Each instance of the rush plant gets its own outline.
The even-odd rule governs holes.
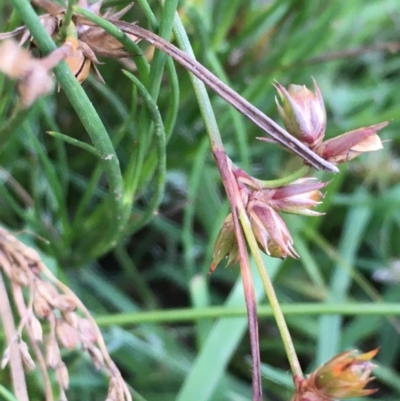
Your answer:
[[[194,133],[198,142],[195,160],[186,156],[193,171],[189,186],[192,198],[186,202],[182,228],[182,261],[188,273],[188,294],[194,310],[211,302],[206,282],[221,272],[220,264],[239,265],[246,310],[251,358],[251,396],[253,401],[263,401],[263,341],[268,342],[268,333],[260,340],[258,303],[265,293],[282,342],[286,359],[278,365],[290,366],[294,393],[283,398],[295,401],[330,401],[372,395],[378,388],[368,388],[378,348],[361,354],[354,350],[339,353],[339,344],[333,345],[334,355],[327,353],[330,334],[338,342],[340,321],[334,319],[321,326],[319,353],[321,365],[305,375],[288,323],[277,286],[273,283],[275,258],[289,264],[301,258],[314,287],[325,294],[328,290],[325,275],[293,224],[283,219],[285,214],[299,215],[311,228],[329,222],[331,209],[324,204],[326,191],[348,171],[337,168],[365,153],[380,151],[384,154],[381,130],[387,126],[389,116],[360,120],[344,133],[325,139],[330,122],[322,91],[314,78],[312,90],[303,85],[293,84],[281,73],[275,82],[277,112],[285,128],[258,108],[258,102],[246,100],[249,92],[234,90],[218,61],[216,46],[225,46],[218,35],[235,44],[234,30],[243,22],[228,10],[252,9],[236,0],[229,6],[213,4],[227,11],[225,31],[221,26],[203,43],[204,61],[196,61],[185,27],[179,15],[201,29],[203,23],[197,11],[203,7],[193,1],[178,8],[178,0],[160,1],[160,23],[146,0],[137,1],[145,18],[132,22],[121,21],[134,10],[132,3],[115,9],[110,2],[69,1],[65,4],[44,0],[33,0],[34,9],[28,0],[11,0],[13,7],[9,28],[0,34],[0,68],[3,86],[15,84],[16,96],[11,99],[1,98],[0,110],[6,118],[0,127],[0,153],[14,159],[25,145],[33,154],[30,190],[14,179],[12,170],[5,168],[11,190],[3,189],[1,193],[13,217],[3,223],[11,228],[23,228],[46,240],[46,251],[60,268],[89,269],[112,252],[114,257],[126,271],[129,284],[148,308],[158,308],[159,301],[146,280],[144,272],[137,269],[127,251],[130,243],[139,254],[142,244],[140,236],[167,208],[166,199],[174,183],[167,168],[169,153],[173,154],[177,143],[176,132],[182,129],[177,112],[191,92],[181,72],[187,70],[202,117],[201,130]],[[53,400],[56,392],[61,399],[70,399],[68,358],[62,358],[61,349],[78,349],[110,377],[103,396],[107,401],[143,399],[136,391],[133,371],[113,361],[106,348],[107,338],[111,346],[115,332],[103,338],[97,323],[80,297],[53,275],[41,256],[8,229],[0,229],[0,264],[5,282],[0,288],[4,306],[0,311],[6,338],[2,365],[10,367],[13,392],[19,401],[30,400],[29,380],[22,369],[23,362],[30,370],[39,365],[46,401]],[[201,381],[211,364],[227,364],[226,356],[213,362],[211,349],[217,350],[219,332],[235,340],[236,332],[213,327],[205,321],[197,324],[196,340],[202,353],[179,391],[177,401],[229,399],[229,389],[213,396],[218,375],[208,381]],[[223,188],[229,207],[224,209],[217,224],[213,223],[214,245],[208,246],[204,259],[212,275],[200,274],[196,268],[194,220],[195,194],[202,195],[202,183],[211,181],[214,195]],[[338,303],[343,302],[352,277],[367,296],[380,303],[382,297],[358,272],[350,267],[351,274],[335,273],[327,300],[335,301],[331,294],[343,283],[344,288],[338,290]],[[100,73],[103,64],[123,63],[123,71],[117,75],[132,85],[130,102],[108,83],[109,73]],[[61,107],[52,115],[49,110],[50,95],[58,85],[66,105],[74,107],[76,122],[63,120]],[[250,122],[257,127],[257,144],[251,148],[260,157],[259,168],[252,167],[247,132]],[[199,174],[209,149],[218,171],[211,179],[206,172]],[[112,105],[113,110],[101,109],[98,99],[92,102],[86,81]],[[228,127],[227,115],[231,115],[236,133],[236,144],[220,132],[220,126]],[[180,253],[174,245],[174,225],[169,222],[164,249]],[[32,124],[38,118],[44,120],[45,129],[54,139],[54,145]],[[329,246],[311,229],[308,233],[315,244],[329,254]],[[63,134],[70,123],[90,136],[90,143],[81,135]],[[262,20],[251,14],[247,28],[257,38],[255,26],[262,27]],[[116,113],[121,121],[112,133],[105,121]],[[266,6],[263,14],[268,21],[271,12],[281,13],[278,4]],[[98,295],[117,305],[126,298],[109,296],[105,290]],[[18,131],[27,133],[27,144],[15,144]],[[362,229],[365,213],[348,222]],[[287,2],[287,11],[278,18],[284,26],[292,6]],[[10,301],[12,297],[20,320],[15,324]],[[230,108],[221,123],[217,113],[226,106]],[[71,160],[66,145],[74,145],[76,154]],[[161,268],[156,277],[177,274]],[[306,321],[299,320],[296,324],[306,333]],[[397,320],[390,319],[390,327],[399,330]],[[171,397],[160,390],[161,398],[175,399],[176,393]],[[273,103],[272,95],[265,95],[263,101]],[[4,387],[3,393],[13,400],[13,395]],[[302,293],[293,285],[293,297]],[[151,250],[151,237],[143,243]],[[208,134],[209,147],[204,139],[203,130]],[[238,335],[246,326],[237,324]],[[278,178],[265,180],[278,171]],[[150,329],[145,336],[156,333]],[[179,157],[173,161],[179,167]]]

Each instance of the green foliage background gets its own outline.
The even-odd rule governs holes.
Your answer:
[[[233,271],[221,267],[207,277],[215,237],[229,209],[210,150],[206,130],[188,73],[169,61],[168,72],[163,73],[162,55],[150,60],[150,79],[138,76],[157,103],[168,138],[166,177],[158,175],[153,121],[141,95],[115,59],[98,66],[106,82],[105,87],[92,78],[82,84],[113,142],[129,198],[125,200],[131,216],[123,235],[115,235],[116,213],[108,199],[109,185],[99,157],[45,133],[51,130],[91,144],[83,125],[62,90],[40,101],[0,150],[0,223],[16,231],[25,230],[25,239],[43,252],[50,267],[67,283],[98,318],[112,356],[137,395],[135,400],[162,401],[238,401],[251,399],[251,369],[240,279],[237,266]],[[308,372],[339,352],[354,348],[366,350],[379,346],[377,381],[380,391],[375,398],[392,401],[400,398],[399,323],[386,315],[400,313],[394,305],[400,298],[396,280],[379,284],[371,278],[374,272],[399,258],[400,193],[399,132],[400,99],[397,91],[400,86],[399,29],[398,0],[365,1],[227,0],[180,0],[178,10],[198,60],[243,96],[277,121],[273,82],[311,85],[313,76],[323,92],[328,114],[327,137],[386,120],[393,120],[380,136],[388,140],[383,151],[365,156],[341,167],[339,175],[316,173],[317,178],[332,180],[321,208],[327,215],[319,218],[287,217],[301,259],[281,261],[265,258],[282,304],[294,306],[287,318],[302,364]],[[214,94],[209,94],[226,149],[233,161],[256,177],[267,179],[282,177],[300,167],[300,160],[277,147],[254,139],[263,133]],[[261,308],[260,335],[266,400],[289,400],[292,389],[291,377],[282,345],[268,308]],[[103,400],[107,390],[107,379],[77,351],[65,355],[71,378],[70,400]],[[156,31],[159,23],[170,24],[157,1],[138,1],[125,19]],[[15,101],[14,83],[0,75],[0,128],[8,119]],[[0,30],[11,30],[22,23],[7,1],[0,4]],[[156,213],[149,209],[159,177],[165,184],[165,194]],[[40,375],[29,374],[32,400],[40,400]],[[352,306],[355,301],[379,304],[377,312],[364,316],[365,310]],[[261,284],[256,276],[256,294],[261,305],[266,304]],[[137,223],[146,212],[151,214],[147,226],[139,229]],[[7,388],[7,372],[0,372],[0,380]],[[106,5],[124,6],[124,1],[107,1]],[[140,66],[144,60],[137,54],[131,58]],[[331,304],[339,304],[336,314],[328,311]],[[142,42],[139,47],[149,53],[148,46]],[[313,303],[307,310],[300,304]],[[49,241],[44,243],[33,232]],[[235,318],[217,318],[235,314]]]

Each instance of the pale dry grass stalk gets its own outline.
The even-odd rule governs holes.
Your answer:
[[[117,367],[108,354],[104,340],[98,327],[88,310],[74,293],[51,273],[35,250],[27,246],[5,229],[0,226],[0,267],[10,282],[10,289],[20,320],[16,329],[10,307],[6,311],[9,298],[4,282],[0,287],[2,301],[0,313],[6,333],[8,345],[3,356],[3,367],[9,363],[14,382],[14,392],[21,401],[29,400],[28,394],[18,393],[16,387],[26,389],[25,373],[21,363],[25,364],[25,371],[35,368],[38,363],[43,378],[46,401],[52,401],[54,397],[52,390],[49,372],[54,371],[59,390],[59,400],[67,400],[66,391],[69,385],[68,370],[61,358],[61,349],[73,349],[79,347],[89,355],[95,367],[109,373],[110,381],[107,401],[131,401],[130,392]],[[47,322],[48,330],[43,334],[42,322]],[[29,338],[29,346],[23,339],[24,333]]]

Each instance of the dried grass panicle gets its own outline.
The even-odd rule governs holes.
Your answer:
[[[1,364],[2,369],[9,364],[11,358],[10,347],[12,343],[17,343],[22,361],[28,370],[33,369],[38,365],[41,369],[44,381],[49,380],[48,371],[54,370],[59,389],[59,399],[67,400],[66,391],[69,385],[69,376],[67,367],[61,357],[61,349],[73,349],[80,347],[81,351],[87,353],[95,367],[106,371],[110,377],[110,389],[106,399],[115,400],[132,400],[128,388],[116,366],[108,354],[100,331],[93,318],[79,299],[71,290],[56,279],[44,264],[37,252],[20,241],[4,228],[0,227],[0,270],[10,283],[9,287],[19,314],[19,324],[13,337],[3,353]],[[46,322],[48,328],[44,334],[42,322]],[[22,339],[26,334],[29,340],[29,344]]]

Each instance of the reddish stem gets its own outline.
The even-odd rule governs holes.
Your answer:
[[[235,232],[238,245],[240,266],[248,319],[249,331],[252,359],[252,377],[253,401],[262,401],[262,393],[260,364],[259,342],[257,312],[257,305],[251,273],[248,253],[244,237],[237,213],[237,196],[240,196],[235,178],[229,166],[229,162],[226,153],[220,148],[213,148],[215,160],[220,172],[221,176],[230,204],[235,228]]]

